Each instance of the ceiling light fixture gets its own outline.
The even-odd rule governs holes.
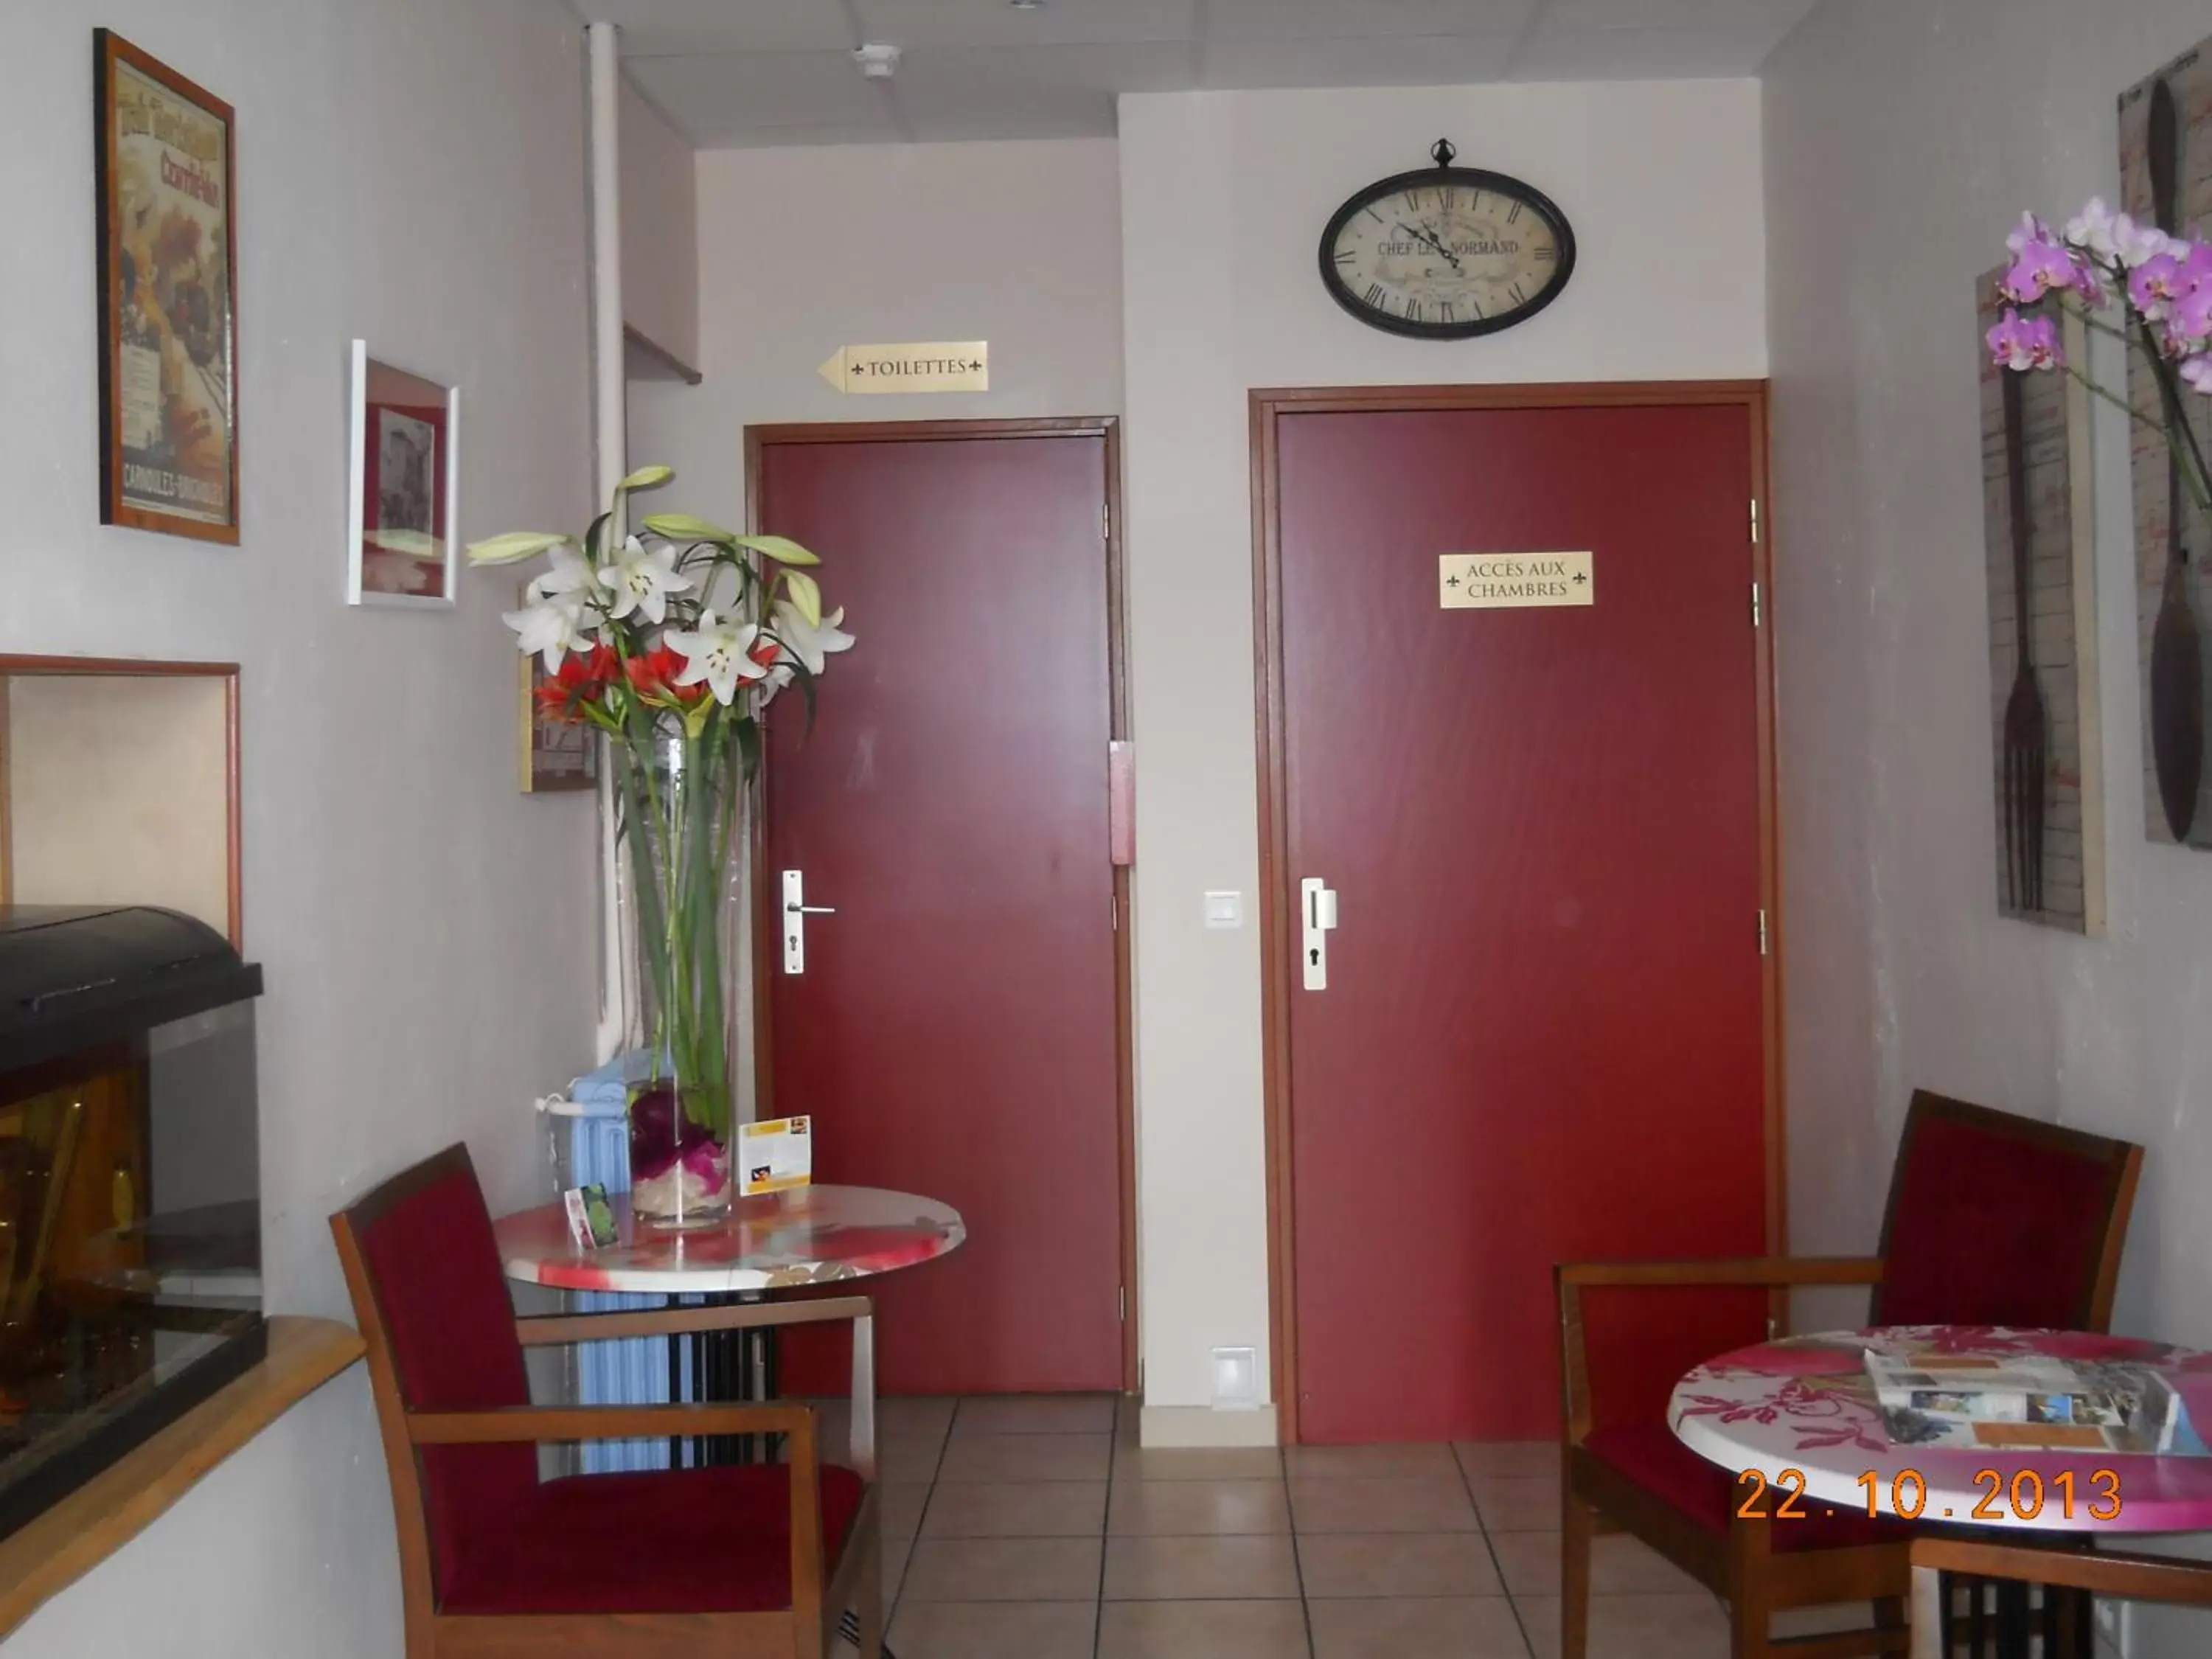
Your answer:
[[[872,79],[890,79],[895,75],[902,56],[902,47],[889,43],[868,42],[854,50],[851,56],[865,77]]]
[[[1015,10],[1026,12],[1039,10],[1042,7],[1042,0],[1011,0],[1011,4]]]

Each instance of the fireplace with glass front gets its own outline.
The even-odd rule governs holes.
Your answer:
[[[216,930],[179,913],[145,907],[0,907],[0,1536],[15,1530],[254,1364],[264,1353],[252,1002],[262,976]]]

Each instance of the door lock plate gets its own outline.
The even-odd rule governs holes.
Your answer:
[[[1338,894],[1317,877],[1303,879],[1300,887],[1300,908],[1302,929],[1302,968],[1304,988],[1310,992],[1326,989],[1328,983],[1328,934],[1338,927]]]

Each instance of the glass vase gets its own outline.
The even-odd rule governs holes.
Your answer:
[[[677,1227],[711,1224],[727,1213],[732,1196],[732,1035],[723,942],[732,842],[745,769],[736,722],[715,719],[692,733],[677,715],[662,715],[647,731],[628,734],[611,743],[635,943],[635,983],[641,988],[648,1071],[630,1090],[628,1112],[633,1213],[650,1224]]]

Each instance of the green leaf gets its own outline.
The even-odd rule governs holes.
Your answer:
[[[732,532],[705,520],[687,514],[669,513],[646,515],[641,521],[643,528],[668,541],[690,542],[714,542],[726,544],[741,543],[743,539]]]
[[[631,472],[621,481],[619,488],[627,491],[648,489],[667,483],[675,477],[672,467],[661,464],[649,464]]]
[[[468,544],[466,551],[472,564],[501,564],[517,562],[540,555],[555,547],[568,544],[570,538],[563,533],[516,532],[507,532]]]
[[[720,705],[711,697],[703,700],[685,713],[684,721],[686,735],[692,739],[697,738]]]
[[[781,536],[762,535],[758,536],[734,536],[728,538],[736,545],[759,552],[775,562],[789,566],[813,566],[821,563],[819,557],[796,542]]]
[[[819,627],[822,617],[822,597],[818,584],[811,577],[800,571],[787,569],[780,573],[780,580],[788,593],[792,602],[810,627]]]
[[[601,514],[594,520],[586,534],[583,550],[587,561],[595,566],[601,562],[605,550],[605,539],[613,515],[609,512]]]

